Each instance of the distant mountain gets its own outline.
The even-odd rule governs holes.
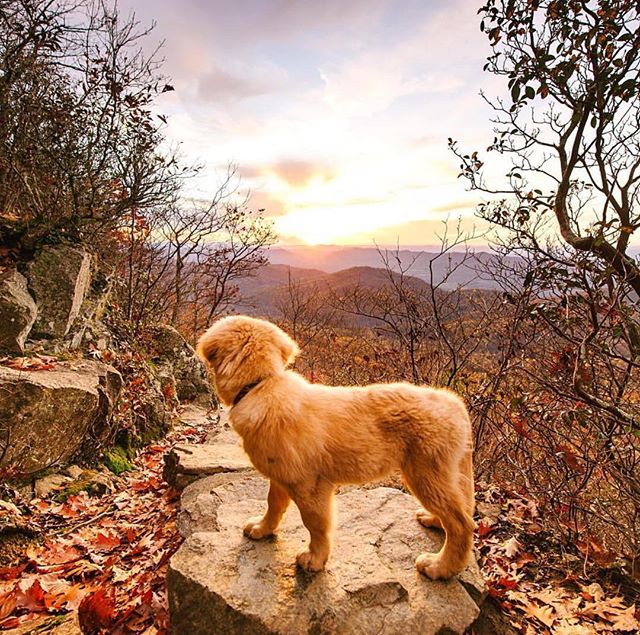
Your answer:
[[[290,281],[294,284],[321,293],[328,291],[340,292],[357,286],[375,290],[390,285],[389,273],[384,269],[380,268],[358,266],[331,273],[327,273],[314,269],[297,268],[284,265],[266,265],[258,270],[254,277],[239,280],[238,283],[243,300],[242,310],[255,316],[276,317],[278,313],[278,304],[286,292]],[[423,293],[428,291],[430,287],[425,281],[413,276],[406,276],[406,283],[412,288]],[[397,280],[398,274],[393,274]]]
[[[307,282],[315,280],[319,280],[327,276],[326,272],[321,270],[300,268],[282,264],[267,264],[259,269],[256,275],[248,278],[239,279],[238,283],[243,296],[249,296],[276,288],[287,286],[290,276],[293,281]]]
[[[386,250],[391,267],[398,272],[401,267],[410,267],[406,274],[431,282],[429,265],[432,260],[433,283],[438,284],[443,281],[448,270],[456,269],[446,280],[445,286],[450,288],[460,286],[479,289],[497,289],[497,284],[482,272],[486,265],[497,258],[494,254],[484,251],[477,251],[468,256],[461,252],[451,252],[436,259],[437,251],[423,251],[402,249],[397,253],[400,263],[395,258],[396,254],[395,250]],[[364,247],[321,246],[317,247],[295,246],[284,248],[271,248],[268,253],[268,259],[272,265],[288,265],[297,269],[313,270],[334,273],[356,267],[385,268],[381,255],[376,248]]]

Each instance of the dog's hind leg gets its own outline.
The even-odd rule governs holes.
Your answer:
[[[472,547],[474,525],[461,485],[457,470],[453,470],[448,465],[435,467],[432,461],[426,460],[413,462],[403,468],[403,474],[411,490],[424,506],[431,511],[434,517],[439,519],[446,534],[445,543],[440,552],[436,554],[423,553],[417,557],[416,564],[417,569],[432,579],[448,578],[460,572],[468,563]]]
[[[475,496],[472,451],[465,452],[459,464],[460,473],[459,477],[461,490],[465,503],[466,510],[472,517],[475,509]],[[416,518],[424,527],[431,528],[443,529],[442,522],[439,517],[427,510],[423,509],[418,509],[416,513]]]
[[[253,539],[260,539],[272,535],[277,528],[291,500],[286,490],[272,480],[270,486],[268,496],[268,509],[263,517],[257,517],[249,519],[244,529],[244,534]]]
[[[315,483],[296,486],[290,492],[294,501],[299,508],[303,522],[310,534],[309,549],[297,555],[297,564],[306,571],[318,571],[323,569],[329,556],[331,545],[331,532],[333,520],[333,497],[336,486],[320,476]]]

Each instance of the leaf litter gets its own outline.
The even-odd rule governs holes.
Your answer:
[[[42,626],[44,617],[52,617],[52,625],[64,617],[77,621],[82,632],[88,635],[125,635],[129,634],[164,635],[168,634],[168,617],[165,581],[168,560],[183,542],[175,523],[180,494],[162,481],[163,454],[175,443],[195,443],[203,441],[208,431],[208,425],[196,425],[180,423],[161,441],[142,449],[134,461],[134,470],[114,478],[115,491],[94,499],[85,492],[69,496],[64,503],[37,498],[25,503],[0,499],[0,517],[19,519],[21,524],[27,523],[31,531],[41,537],[39,543],[29,545],[11,566],[0,566],[0,632],[22,627],[21,632],[45,632],[49,629]],[[6,487],[2,493],[12,495]]]
[[[477,510],[480,516],[477,538],[480,565],[489,588],[489,594],[515,631],[527,635],[596,635],[604,633],[635,634],[640,632],[640,589],[636,581],[620,574],[616,567],[616,554],[608,553],[595,539],[588,547],[576,542],[574,554],[558,543],[543,529],[538,508],[535,501],[520,493],[501,490],[494,486],[479,483]],[[584,556],[589,556],[587,568]]]

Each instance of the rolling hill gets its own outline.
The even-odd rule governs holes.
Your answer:
[[[296,246],[284,248],[277,247],[269,250],[268,259],[272,265],[288,265],[297,269],[321,271],[328,273],[335,273],[355,267],[384,268],[384,263],[381,253],[388,255],[391,266],[398,271],[401,265],[405,270],[409,266],[408,274],[431,283],[430,262],[432,267],[434,284],[439,284],[444,280],[449,270],[454,270],[443,285],[449,288],[460,286],[467,288],[486,289],[497,289],[497,284],[482,272],[486,266],[498,258],[495,254],[485,251],[476,251],[467,256],[462,252],[453,251],[436,259],[438,252],[433,248],[423,251],[418,250],[400,249],[397,253],[400,263],[395,260],[396,250],[378,249],[373,247],[311,246]]]

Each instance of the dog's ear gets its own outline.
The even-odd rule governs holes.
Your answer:
[[[283,362],[285,366],[293,362],[300,352],[299,348],[296,342],[284,332],[280,331],[280,336],[278,339],[278,348],[281,354]]]
[[[197,344],[196,351],[198,355],[203,361],[209,365],[211,365],[217,353],[217,347],[214,336],[207,330],[200,338]]]

